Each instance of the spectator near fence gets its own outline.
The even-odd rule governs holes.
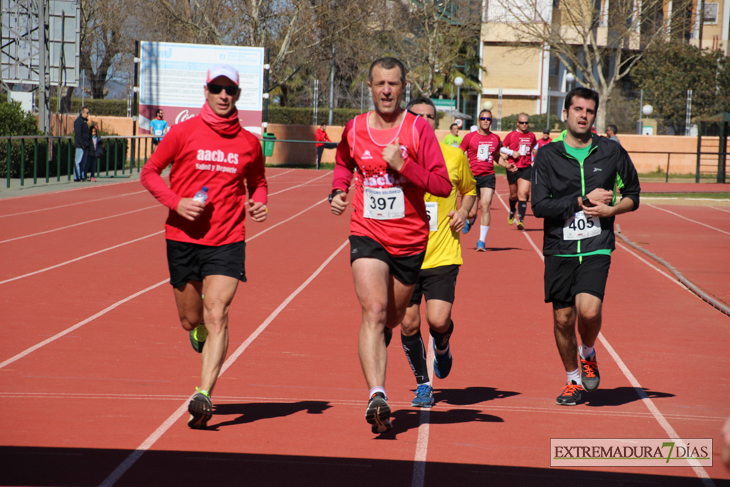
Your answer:
[[[74,181],[84,181],[86,177],[85,157],[90,145],[91,134],[88,124],[88,119],[90,112],[88,108],[84,107],[80,111],[78,116],[74,123],[75,151]]]
[[[323,122],[319,128],[315,130],[315,141],[320,142],[320,143],[315,144],[317,152],[317,157],[316,166],[319,170],[322,154],[325,149],[335,149],[337,146],[337,144],[332,142],[326,132],[327,125]]]
[[[89,177],[92,182],[96,182],[95,176],[97,169],[97,162],[101,157],[103,152],[101,139],[98,135],[98,130],[96,126],[92,126],[90,130],[91,137],[90,138],[90,144],[88,152],[86,156],[86,161],[85,172]]]

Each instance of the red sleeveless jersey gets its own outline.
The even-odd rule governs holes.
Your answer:
[[[450,193],[451,185],[442,155],[433,131],[427,123],[407,111],[401,124],[388,130],[370,129],[368,122],[369,113],[359,115],[348,124],[343,135],[343,141],[338,148],[335,187],[342,186],[337,177],[346,180],[346,176],[339,176],[337,171],[346,166],[354,169],[355,194],[353,200],[353,211],[351,219],[351,235],[370,237],[380,243],[391,255],[398,256],[414,255],[425,251],[429,236],[428,218],[424,201],[425,192],[432,188],[438,193]],[[400,143],[401,153],[405,163],[400,173],[390,168],[382,156],[385,146],[394,143],[397,137]],[[372,217],[379,211],[391,209],[394,202],[398,208],[399,201],[403,208],[403,216],[380,219]],[[394,193],[399,199],[386,197]],[[410,174],[416,180],[410,180],[406,174]],[[428,139],[424,147],[424,138]],[[423,152],[429,152],[426,158]]]

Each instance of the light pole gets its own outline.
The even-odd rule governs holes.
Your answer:
[[[454,79],[454,83],[457,87],[456,111],[458,112],[460,96],[460,88],[462,85],[464,81],[462,77],[457,77]]]

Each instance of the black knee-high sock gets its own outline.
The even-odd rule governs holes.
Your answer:
[[[452,319],[449,327],[447,331],[443,333],[434,332],[433,330],[430,330],[430,335],[434,338],[434,342],[437,349],[441,350],[445,350],[449,343],[450,336],[452,335],[454,328],[454,324]]]
[[[419,329],[419,332],[412,336],[406,336],[401,334],[402,345],[417,381],[418,384],[429,382],[427,365],[425,353],[425,349],[421,334]]]
[[[512,200],[510,197],[509,201],[510,213],[513,214],[515,213],[516,206],[518,201],[516,200]]]
[[[518,210],[519,220],[524,220],[526,213],[527,202],[525,201],[519,201],[518,207],[519,209]]]

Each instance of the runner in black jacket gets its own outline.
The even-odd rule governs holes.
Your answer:
[[[544,218],[545,302],[553,302],[555,339],[569,380],[557,400],[557,405],[575,405],[581,398],[581,391],[591,392],[598,387],[600,379],[593,347],[601,327],[601,309],[612,251],[616,248],[613,227],[615,215],[638,209],[640,188],[637,173],[626,151],[620,145],[591,133],[599,101],[597,92],[585,88],[576,88],[566,95],[564,112],[567,130],[558,138],[538,151],[533,170],[532,183],[532,207],[535,217]],[[580,349],[580,369],[577,361],[576,316],[582,341]],[[622,198],[617,202],[616,192],[621,192]]]

